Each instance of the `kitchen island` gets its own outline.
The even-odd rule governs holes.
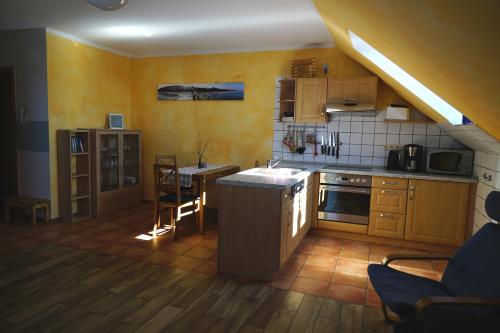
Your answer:
[[[311,226],[313,206],[313,172],[307,168],[295,169],[272,169],[256,168],[216,180],[220,187],[219,191],[218,244],[218,270],[222,273],[269,281],[276,275],[307,233]]]

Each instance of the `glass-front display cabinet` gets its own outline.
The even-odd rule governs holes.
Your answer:
[[[95,180],[93,188],[93,212],[94,217],[100,217],[116,211],[127,209],[140,204],[142,200],[142,156],[141,133],[139,130],[91,130],[92,145],[94,149],[92,164],[95,174]]]

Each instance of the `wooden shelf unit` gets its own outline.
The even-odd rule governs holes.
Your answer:
[[[90,160],[89,147],[90,149],[90,133],[86,130],[73,130],[63,129],[57,131],[58,159],[59,218],[64,222],[74,222],[90,218],[92,212],[90,199],[91,191]]]
[[[291,112],[295,117],[295,91],[296,79],[285,79],[280,81],[280,97],[279,101],[280,107],[280,121],[285,117],[285,113]]]

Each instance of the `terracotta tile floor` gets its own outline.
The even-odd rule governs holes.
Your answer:
[[[67,246],[119,256],[150,263],[210,274],[217,274],[217,233],[214,212],[207,214],[207,230],[204,236],[198,235],[191,220],[181,224],[178,241],[174,243],[169,235],[160,235],[156,240],[135,238],[141,235],[147,237],[151,231],[152,207],[146,204],[135,209],[119,213],[107,218],[96,220],[92,219],[71,224],[65,223],[40,224],[34,229],[27,223],[6,224],[0,222],[0,255],[5,255],[46,242],[52,242]],[[367,264],[372,263],[379,263],[385,255],[393,253],[422,253],[422,251],[396,247],[308,235],[302,242],[279,275],[270,285],[277,288],[296,291],[312,295],[323,296],[350,303],[365,304],[372,307],[380,307],[380,301],[367,277]],[[446,266],[443,262],[420,261],[422,262],[396,262],[391,266],[409,273],[415,274],[438,280]]]

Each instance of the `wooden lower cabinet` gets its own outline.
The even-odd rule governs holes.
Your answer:
[[[400,214],[386,213],[371,211],[369,223],[368,228],[368,235],[402,239],[404,238],[405,222],[405,215]]]
[[[407,206],[407,192],[402,190],[372,188],[371,198],[370,209],[375,211],[399,214],[405,214]]]
[[[220,185],[219,193],[218,226],[218,269],[221,273],[269,281],[273,279],[299,244],[311,226],[312,199],[312,176],[310,185],[292,198],[290,194],[290,188],[285,190],[226,185]]]
[[[410,180],[408,191],[408,200],[405,233],[404,239],[414,241],[426,242],[438,244],[458,246],[464,242],[466,222],[468,214],[469,194],[469,184],[465,183],[433,181],[423,180]]]

